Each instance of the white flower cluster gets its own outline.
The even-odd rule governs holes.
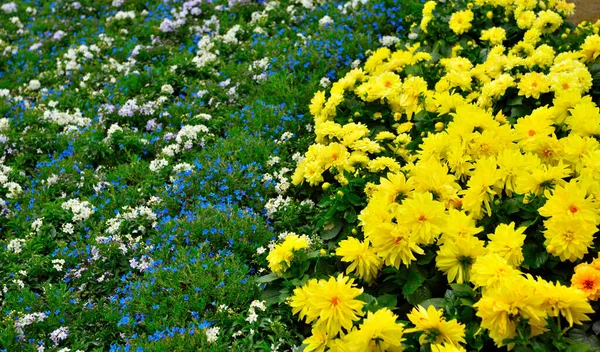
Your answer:
[[[76,109],[72,115],[70,112],[61,112],[55,109],[45,111],[42,118],[50,122],[55,123],[61,126],[74,126],[83,127],[91,124],[91,118],[84,118],[80,110]]]
[[[254,309],[258,309],[263,312],[267,309],[266,308],[265,301],[264,301],[255,300],[251,302],[249,310],[249,314],[247,318],[246,319],[247,322],[252,323],[257,321],[258,315]]]
[[[253,78],[253,80],[258,81],[262,81],[266,80],[268,76],[267,75],[266,71],[268,68],[270,59],[267,57],[264,58],[259,60],[254,61],[251,65],[250,70],[254,73]]]
[[[216,61],[219,54],[219,50],[213,50],[215,45],[211,40],[210,36],[206,35],[199,40],[198,45],[199,49],[196,55],[191,61],[199,68],[204,67]]]
[[[13,239],[9,242],[7,246],[7,250],[11,251],[17,254],[21,253],[23,245],[26,243],[26,240],[18,238],[17,239]]]
[[[279,195],[275,198],[273,198],[269,199],[265,205],[266,217],[270,218],[278,211],[282,208],[283,208],[289,205],[291,201],[291,197],[285,197],[285,198],[281,195]]]
[[[207,342],[212,343],[216,341],[217,341],[219,335],[220,329],[220,327],[212,327],[206,329]]]
[[[27,88],[28,89],[32,91],[35,91],[40,89],[41,88],[41,84],[39,80],[33,79],[29,81]]]
[[[63,269],[63,265],[65,264],[65,260],[63,259],[54,259],[52,260],[53,268],[56,269],[58,271],[62,271]]]
[[[115,14],[113,18],[107,18],[107,22],[108,22],[114,19],[119,21],[121,20],[132,19],[132,20],[136,18],[136,16],[135,11],[122,11],[120,10]]]
[[[32,222],[31,226],[32,230],[33,230],[37,233],[39,233],[40,230],[42,225],[43,225],[43,221],[44,217],[40,217],[42,218],[38,218]]]
[[[12,199],[16,199],[23,191],[21,187],[18,183],[14,182],[7,182],[2,184],[2,187],[7,189],[9,191],[6,195],[7,198]]]
[[[25,337],[23,329],[26,326],[31,325],[35,323],[41,322],[48,318],[46,314],[42,312],[34,312],[36,313],[27,314],[22,317],[15,319],[14,325],[15,329],[18,334],[20,339],[24,339]]]
[[[8,2],[10,3],[6,3],[1,6],[0,9],[6,13],[14,13],[18,11],[18,9],[16,3],[12,2]]]
[[[322,27],[326,27],[333,24],[334,22],[332,18],[330,16],[326,15],[320,19],[319,22],[319,26]]]
[[[240,25],[237,24],[228,30],[226,34],[221,37],[222,41],[226,44],[238,44],[239,42],[237,38],[236,37],[238,33],[242,30]]]
[[[62,327],[62,326],[57,329],[51,332],[50,337],[56,347],[60,342],[60,341],[64,340],[68,337],[69,333],[69,328],[67,327]]]
[[[105,142],[110,142],[111,138],[112,140],[112,135],[117,132],[123,132],[123,129],[117,124],[119,123],[113,123],[109,128],[107,132],[107,136],[104,139]]]
[[[168,166],[168,162],[166,159],[162,158],[160,159],[156,159],[151,161],[149,167],[150,171],[155,172],[157,172],[161,170],[165,167]]]
[[[153,222],[152,226],[155,226],[154,222],[156,221],[157,215],[147,206],[142,205],[137,207],[133,208],[126,206],[122,208],[124,212],[117,214],[116,217],[106,220],[106,230],[109,234],[114,235],[118,232],[121,225],[124,221],[131,221],[135,220],[139,218],[144,218],[149,221]],[[147,204],[154,204],[150,202],[152,202],[154,197]],[[155,201],[157,204],[160,201]]]
[[[146,255],[142,255],[139,261],[135,258],[133,258],[129,260],[130,266],[131,268],[136,269],[137,269],[143,272],[146,271],[153,265],[154,261],[152,258]]]
[[[81,201],[77,198],[71,199],[66,202],[62,203],[61,208],[65,210],[71,210],[74,214],[72,219],[74,222],[79,221],[85,221],[95,212],[91,205],[88,201]]]
[[[173,87],[169,84],[166,84],[161,87],[161,93],[169,94],[170,95],[174,93],[174,91]]]
[[[70,47],[67,52],[63,56],[63,60],[57,57],[57,73],[61,75],[65,75],[72,71],[81,69],[81,63],[86,59],[90,59],[94,58],[94,54],[90,51],[94,51],[98,52],[100,49],[96,45],[88,46],[82,44],[75,49]]]
[[[398,37],[390,36],[382,36],[379,40],[379,41],[383,46],[388,47],[395,45],[400,42],[400,39]]]

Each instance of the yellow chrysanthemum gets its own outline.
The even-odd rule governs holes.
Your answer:
[[[542,73],[534,72],[530,72],[522,75],[518,84],[519,91],[518,95],[523,95],[526,97],[532,97],[539,100],[540,94],[546,93],[550,91],[550,83],[547,77]]]
[[[549,316],[555,317],[560,315],[565,318],[571,327],[575,324],[582,324],[582,322],[592,320],[586,315],[595,313],[588,301],[585,293],[578,289],[571,287],[564,286],[559,283],[552,283],[537,279],[542,288],[538,290],[544,297],[544,302],[542,306],[548,313]]]
[[[270,269],[277,274],[280,275],[289,268],[294,257],[294,251],[295,251],[309,247],[309,239],[305,236],[299,236],[295,234],[289,234],[285,239],[283,243],[276,245],[273,250],[270,251],[267,257]]]
[[[506,262],[507,261],[496,253],[489,253],[483,256],[478,257],[472,267],[471,272],[470,281],[477,287],[484,287],[493,289],[503,284],[507,281],[517,280],[521,276],[521,272],[517,270]]]
[[[418,342],[422,344],[428,343],[435,344],[441,344],[445,343],[453,345],[457,345],[461,343],[465,343],[464,337],[465,331],[465,326],[454,319],[448,322],[443,316],[443,309],[437,310],[431,304],[427,309],[420,305],[412,309],[413,310],[407,316],[410,321],[415,325],[415,328],[406,329],[404,333],[422,332]]]
[[[582,219],[570,217],[564,216],[555,216],[544,222],[545,229],[544,234],[546,239],[544,243],[548,252],[555,256],[557,256],[563,261],[568,260],[572,262],[582,258],[586,254],[593,243],[594,235],[597,231],[596,226]]]
[[[404,331],[402,324],[396,322],[398,317],[387,308],[383,308],[373,313],[370,311],[358,330],[354,330],[343,338],[349,346],[351,351],[390,351],[399,352],[403,351],[402,343],[405,339],[402,338]]]
[[[473,236],[444,241],[437,253],[436,262],[437,268],[444,272],[448,278],[448,282],[455,282],[459,283],[468,282],[470,277],[471,268],[473,264],[479,256],[485,255],[487,251],[484,247],[484,242]]]
[[[397,209],[397,218],[400,223],[408,227],[418,243],[429,244],[433,242],[437,236],[441,233],[442,229],[446,222],[445,206],[442,203],[434,200],[431,193],[420,193],[414,192],[411,199],[405,199]]]
[[[513,221],[509,224],[499,224],[496,228],[494,234],[489,234],[488,237],[490,239],[487,248],[490,252],[495,253],[499,255],[506,260],[508,264],[514,267],[518,267],[524,259],[522,252],[522,247],[524,243],[526,236],[524,233],[527,227],[520,227],[516,229]]]
[[[572,182],[561,186],[555,187],[553,191],[546,191],[544,194],[547,199],[546,204],[537,210],[542,216],[549,217],[557,217],[562,216],[570,218],[579,219],[590,223],[594,225],[598,224],[599,217],[598,212],[598,208],[591,198],[586,197],[586,191],[577,184]]]
[[[304,340],[302,343],[307,346],[304,349],[304,351],[310,352],[308,351],[324,352],[326,347],[330,340],[329,335],[326,330],[321,327],[312,328],[312,335]]]
[[[453,13],[450,19],[449,24],[450,29],[455,33],[460,35],[468,31],[472,26],[472,22],[474,15],[471,10],[464,10],[462,11],[458,11]]]
[[[382,265],[382,261],[375,253],[368,243],[369,242],[363,242],[350,236],[349,238],[338,243],[339,246],[336,250],[336,255],[342,257],[342,261],[352,263],[346,268],[346,273],[355,272],[357,275],[368,283],[373,282],[379,271]]]

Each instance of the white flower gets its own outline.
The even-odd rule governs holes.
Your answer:
[[[152,160],[149,166],[149,169],[153,172],[157,172],[162,169],[168,165],[168,161],[165,159],[154,159],[156,160]]]
[[[388,47],[389,47],[396,44],[400,42],[400,39],[396,37],[392,36],[384,36],[380,38],[379,41],[383,46]]]
[[[172,86],[168,84],[166,84],[161,87],[161,93],[169,94],[173,94],[174,92],[174,90]]]
[[[265,248],[261,246],[262,247],[258,247],[257,250],[257,254],[259,255],[263,254],[266,250]]]
[[[319,20],[319,26],[321,27],[325,27],[329,25],[334,23],[333,19],[327,15],[323,17]]]
[[[214,327],[206,329],[207,342],[211,343],[217,341],[220,330],[220,327]]]
[[[408,36],[408,37],[410,40],[414,40],[417,39],[418,35],[417,33],[411,32]]]
[[[331,83],[331,82],[328,77],[323,77],[320,81],[320,86],[324,88],[327,88]]]
[[[251,310],[249,315],[246,319],[247,322],[252,323],[257,321],[258,315],[253,311],[255,310]]]
[[[28,85],[28,89],[33,91],[37,90],[41,88],[41,84],[39,80],[30,80]]]

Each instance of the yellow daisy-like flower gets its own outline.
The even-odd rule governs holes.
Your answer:
[[[359,319],[363,314],[362,308],[366,303],[355,298],[363,293],[363,289],[356,288],[352,279],[341,274],[336,278],[330,277],[330,280],[319,280],[318,284],[311,293],[309,300],[310,309],[307,315],[307,321],[317,320],[314,326],[321,328],[332,337],[338,334],[342,328],[348,331],[352,328],[353,322]]]
[[[369,312],[366,319],[360,326],[359,330],[354,330],[343,338],[351,348],[352,351],[395,351],[399,352],[403,351],[402,343],[405,339],[402,338],[404,331],[402,323],[396,323],[397,317],[389,308],[382,308],[374,313]]]
[[[304,351],[311,352],[309,351],[324,352],[326,347],[330,340],[329,335],[322,327],[317,328],[312,328],[312,335],[301,342],[306,345]]]
[[[500,45],[506,38],[506,32],[503,28],[499,27],[493,27],[486,30],[482,30],[480,39],[484,41],[488,41],[492,45]]]
[[[581,52],[585,57],[587,62],[591,62],[597,59],[600,54],[600,35],[596,34],[587,36],[585,40],[581,47]]]
[[[476,259],[476,262],[472,265],[470,280],[476,287],[495,288],[508,281],[516,280],[521,277],[521,272],[509,265],[505,259],[495,253],[490,253]]]
[[[543,306],[550,316],[556,317],[560,315],[565,318],[571,327],[575,324],[582,324],[582,322],[591,320],[586,314],[595,313],[588,301],[586,294],[582,291],[573,287],[564,286],[559,283],[552,283],[539,279],[538,280],[541,289],[537,291],[544,295],[544,301]]]
[[[336,255],[342,257],[342,261],[352,263],[346,268],[346,273],[354,272],[361,278],[367,282],[372,283],[379,271],[382,265],[382,261],[380,257],[378,257],[370,246],[368,242],[363,242],[350,236],[349,238],[340,242],[339,246],[336,250]]]
[[[430,346],[432,352],[466,352],[466,349],[465,349],[461,346],[454,345],[446,343],[442,344],[433,344]]]
[[[458,238],[452,240],[444,241],[437,253],[436,262],[437,268],[444,272],[448,278],[448,282],[456,282],[460,284],[469,281],[471,269],[477,258],[487,253],[487,249],[484,248],[484,242],[473,236]]]
[[[544,74],[536,72],[529,72],[520,77],[520,81],[517,85],[519,89],[519,95],[523,95],[527,97],[527,98],[532,97],[539,100],[540,94],[550,92],[550,83],[548,79]]]
[[[508,264],[514,267],[518,267],[524,259],[522,252],[522,247],[524,243],[526,236],[524,233],[527,227],[520,227],[516,229],[513,221],[509,224],[499,224],[496,228],[494,234],[489,234],[488,237],[490,241],[488,244],[487,249],[491,252],[499,255],[506,260]]]
[[[471,10],[465,10],[459,11],[453,13],[450,19],[449,24],[450,29],[455,33],[459,35],[464,33],[468,31],[472,26],[472,22],[474,15]]]
[[[560,258],[563,261],[568,260],[573,262],[578,259],[582,259],[592,245],[595,233],[598,231],[595,225],[581,219],[564,216],[556,216],[544,222],[545,229],[544,234],[546,240],[544,243],[549,253]]]
[[[392,266],[398,269],[402,263],[408,267],[412,261],[416,260],[415,254],[423,254],[424,252],[415,241],[410,231],[406,226],[389,222],[385,222],[377,227],[376,231],[371,232],[368,238],[372,243],[375,253],[382,258],[387,266]]]
[[[309,239],[305,236],[299,236],[295,234],[289,234],[285,239],[283,243],[276,245],[273,250],[270,251],[267,257],[270,270],[279,275],[286,271],[289,268],[294,257],[294,251],[295,251],[309,247]]]
[[[594,225],[598,224],[599,217],[598,212],[598,208],[591,198],[586,198],[586,191],[577,184],[572,182],[561,186],[556,186],[553,191],[546,191],[544,194],[547,199],[546,203],[538,211],[540,215],[547,217],[563,216],[569,218],[581,219]]]
[[[435,239],[441,232],[443,227],[446,223],[445,207],[442,202],[434,201],[431,193],[418,193],[414,192],[413,198],[404,200],[397,210],[397,218],[400,223],[408,227],[411,231],[418,243],[428,244],[433,243]]]
[[[423,332],[419,339],[420,344],[430,343],[433,344],[445,344],[457,345],[461,343],[465,343],[464,334],[465,336],[465,326],[454,319],[448,322],[443,316],[443,309],[437,310],[431,304],[427,309],[420,305],[412,309],[413,310],[407,316],[410,321],[415,325],[415,328],[406,329],[405,333],[419,332]]]

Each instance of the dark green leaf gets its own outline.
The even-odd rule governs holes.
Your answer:
[[[425,281],[426,277],[421,275],[419,272],[413,271],[409,271],[407,279],[402,289],[404,296],[407,296],[415,292],[422,284]]]
[[[355,222],[357,219],[357,215],[355,210],[353,207],[349,207],[344,214],[344,218],[347,222],[351,224]]]
[[[397,296],[395,295],[390,294],[386,294],[381,296],[377,297],[377,303],[379,307],[386,307],[392,310],[396,308],[397,302]]]
[[[279,278],[275,273],[272,273],[256,278],[256,282],[261,283],[268,283],[276,280]]]
[[[334,238],[338,235],[341,230],[342,226],[342,222],[338,222],[333,228],[329,230],[325,230],[321,235],[321,238],[325,240],[330,240]]]
[[[420,304],[425,308],[431,306],[435,307],[437,309],[443,309],[445,305],[445,300],[442,298],[431,298],[426,300],[425,300]]]

